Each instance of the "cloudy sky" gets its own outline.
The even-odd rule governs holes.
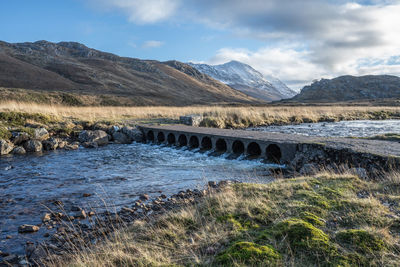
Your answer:
[[[43,40],[55,41],[79,41],[90,47],[126,56],[147,59],[167,60],[172,59],[213,64],[220,64],[232,60],[238,60],[248,64],[265,74],[277,76],[294,89],[298,89],[316,79],[333,77],[345,74],[359,75],[370,74],[387,74],[400,75],[400,0],[362,0],[356,1],[334,0],[141,0],[66,0],[62,1],[46,0],[3,0],[0,4],[0,39],[9,42],[19,42]]]

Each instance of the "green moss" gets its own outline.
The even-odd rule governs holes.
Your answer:
[[[219,216],[217,219],[218,222],[228,222],[235,230],[240,231],[246,231],[253,228],[258,228],[259,226],[258,224],[253,221],[247,216],[243,214],[244,215],[234,214],[236,215],[230,214],[228,214],[223,216]]]
[[[314,205],[327,209],[329,209],[331,205],[330,204],[328,200],[323,196],[313,191],[307,190],[298,190],[295,197],[303,200],[312,205]]]
[[[327,251],[333,249],[329,241],[329,236],[322,231],[322,230],[317,228],[310,223],[298,218],[290,218],[292,219],[287,219],[275,225],[273,229],[274,238],[287,239],[290,244],[292,248],[316,250],[319,251]]]
[[[325,221],[321,218],[310,212],[304,212],[301,214],[301,218],[305,221],[312,224],[312,225],[317,226],[325,226]]]
[[[272,246],[268,245],[260,245],[250,242],[237,242],[224,251],[218,255],[216,259],[217,263],[228,266],[237,265],[265,265],[276,265],[280,262],[281,256]]]
[[[350,247],[351,248],[361,253],[375,253],[384,250],[386,247],[384,241],[375,234],[364,230],[356,229],[350,229],[348,230],[344,230],[337,233],[336,238],[339,242]]]
[[[54,119],[47,115],[36,113],[11,112],[0,112],[0,120],[8,125],[13,126],[24,126],[28,119],[39,123],[46,124],[51,123],[49,122],[54,121]]]
[[[0,139],[4,139],[7,140],[11,138],[11,132],[6,129],[7,128],[1,127],[0,128]]]

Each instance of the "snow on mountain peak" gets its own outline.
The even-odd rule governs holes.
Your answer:
[[[263,99],[269,101],[273,101],[293,97],[296,93],[285,85],[285,84],[278,79],[272,76],[265,76],[250,66],[238,61],[233,60],[226,63],[218,65],[197,64],[189,63],[188,64],[205,74],[251,96]]]

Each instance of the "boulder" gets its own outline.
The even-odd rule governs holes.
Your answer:
[[[132,141],[139,142],[143,141],[144,137],[142,131],[136,128],[126,126],[121,129],[121,132],[128,136]]]
[[[83,145],[82,146],[86,148],[98,148],[98,144],[95,142],[85,142],[81,144]]]
[[[31,225],[25,224],[20,226],[19,225],[18,232],[21,233],[29,233],[36,232],[41,228],[35,225]]]
[[[60,140],[58,143],[58,148],[61,149],[65,148],[65,147],[67,144],[67,142],[65,141]]]
[[[8,154],[13,150],[14,146],[12,143],[2,139],[0,139],[0,155],[4,155]]]
[[[113,139],[115,143],[124,144],[128,144],[132,143],[131,137],[130,139],[126,134],[125,134],[121,132],[114,132],[112,135]]]
[[[116,132],[120,131],[120,127],[116,125],[112,126],[106,131],[111,135],[112,135]]]
[[[200,115],[188,115],[186,116],[180,116],[180,123],[191,126],[196,126],[196,127],[200,125],[200,124],[203,119],[204,118]]]
[[[35,128],[34,134],[34,138],[38,140],[45,140],[49,138],[49,134],[47,130],[44,128],[37,128],[36,130]]]
[[[19,145],[26,141],[30,139],[30,137],[28,133],[24,132],[14,132],[13,131],[11,140],[15,145]]]
[[[65,145],[64,149],[67,150],[77,150],[79,148],[79,144],[78,144],[74,142],[75,143],[67,144]]]
[[[108,144],[109,138],[108,140],[108,136],[106,132],[101,130],[95,130],[93,131],[89,130],[85,130],[80,133],[78,138],[81,143],[88,142],[96,142],[99,146]]]
[[[24,147],[27,153],[28,152],[38,152],[42,151],[43,145],[42,147],[42,143],[38,140],[30,140],[24,143]]]
[[[26,150],[21,146],[18,146],[14,148],[12,152],[14,154],[19,155],[26,154]]]
[[[52,150],[56,150],[58,146],[58,140],[55,138],[50,138],[50,139],[43,141],[42,142],[42,143],[44,150],[48,150],[46,151]]]

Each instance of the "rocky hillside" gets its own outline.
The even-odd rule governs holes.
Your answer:
[[[343,76],[332,79],[322,79],[313,83],[309,86],[305,86],[297,96],[293,97],[290,101],[311,102],[328,102],[369,100],[373,99],[394,98],[400,98],[400,78],[396,76],[384,75],[369,75],[360,77],[350,76]]]
[[[237,61],[231,61],[225,64],[217,65],[197,64],[187,63],[201,72],[212,77],[217,80],[245,93],[253,97],[265,100],[266,101],[271,101],[289,98],[293,97],[296,93],[285,85],[285,84],[275,77],[269,76],[267,77],[248,65]]]
[[[226,85],[201,74],[190,66],[182,63],[162,62],[123,57],[89,48],[82,44],[73,42],[50,43],[44,40],[32,43],[12,43],[0,42],[0,87],[27,89],[34,93],[40,92],[40,97],[46,98],[48,93],[55,99],[66,99],[70,102],[77,104],[114,105],[182,105],[205,104],[251,104],[263,102],[251,97]],[[12,90],[7,90],[7,97],[12,99]],[[57,98],[54,93],[62,95]],[[18,91],[19,96],[22,91]]]

